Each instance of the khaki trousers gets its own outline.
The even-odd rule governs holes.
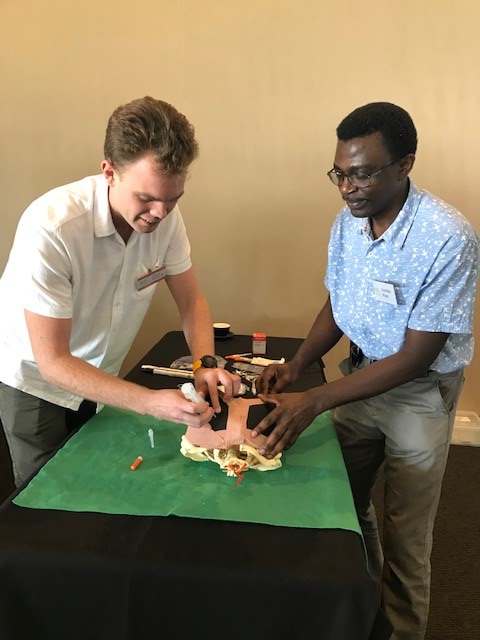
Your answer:
[[[434,525],[453,427],[456,407],[463,384],[463,370],[447,374],[432,372],[378,396],[338,407],[332,413],[350,480],[358,516],[367,549],[370,571],[373,577],[382,582],[382,598],[386,613],[395,630],[391,640],[423,640],[428,618],[431,572],[430,561]],[[373,488],[382,464],[384,469],[385,493],[383,532],[383,553],[379,538],[376,515],[371,499]],[[339,365],[346,376],[354,370],[348,359]],[[358,367],[368,366],[369,362],[365,359]]]

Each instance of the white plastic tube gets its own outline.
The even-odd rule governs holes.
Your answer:
[[[186,399],[197,403],[204,402],[203,398],[199,394],[195,389],[192,383],[185,383],[181,385],[180,389]]]

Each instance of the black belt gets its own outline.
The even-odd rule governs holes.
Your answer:
[[[353,367],[357,368],[363,363],[371,364],[379,360],[368,358],[366,357],[360,347],[359,347],[354,343],[350,341],[350,361]],[[417,377],[428,377],[429,373],[434,372],[431,370],[429,370],[424,374]]]

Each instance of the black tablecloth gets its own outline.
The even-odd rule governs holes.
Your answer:
[[[379,608],[379,591],[367,573],[362,540],[356,533],[340,530],[300,529],[174,517],[146,517],[36,510],[17,507],[8,500],[0,509],[0,640],[111,640],[216,638],[252,639],[387,640],[391,631]],[[141,362],[165,366],[188,352],[181,333],[170,332]],[[153,387],[177,386],[178,379],[145,375],[137,365],[126,378]],[[294,340],[268,338],[268,357],[290,357],[300,343]],[[239,337],[216,343],[218,355],[250,350],[250,337]],[[321,380],[321,367],[313,367],[301,383],[309,386]]]

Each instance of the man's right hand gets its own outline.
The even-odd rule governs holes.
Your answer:
[[[178,390],[171,389],[151,391],[145,411],[147,413],[159,419],[163,419],[193,427],[198,428],[207,423],[212,419],[214,412],[211,406],[205,401],[196,403],[186,399],[182,393]]]
[[[199,428],[210,421],[213,415],[213,410],[206,401],[197,403],[187,400],[178,389],[154,390],[117,378],[81,359],[72,355],[70,345],[72,319],[62,319],[46,317],[26,310],[25,315],[34,357],[44,380],[71,393],[98,403],[105,404],[154,416],[158,419],[163,419]]]
[[[290,361],[284,364],[272,364],[267,366],[257,379],[255,384],[256,386],[257,393],[262,394],[275,393],[279,393],[298,378],[301,372],[293,365],[293,361]]]

